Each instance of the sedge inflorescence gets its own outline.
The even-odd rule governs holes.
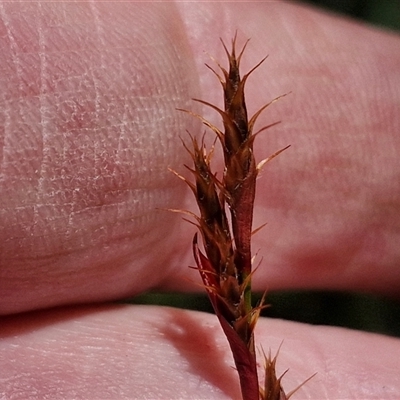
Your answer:
[[[213,109],[222,117],[223,131],[199,115],[190,111],[182,110],[200,119],[207,127],[213,131],[221,145],[224,159],[224,170],[220,179],[211,169],[211,161],[214,150],[214,145],[208,151],[203,139],[199,142],[196,138],[191,136],[191,146],[184,145],[193,159],[193,167],[187,167],[194,175],[194,182],[176,174],[186,182],[193,192],[201,215],[194,216],[201,236],[204,250],[199,249],[198,233],[194,235],[192,246],[195,260],[205,288],[231,349],[239,376],[243,400],[282,400],[288,398],[281,386],[281,378],[276,377],[275,369],[276,357],[265,356],[265,379],[262,389],[258,382],[254,337],[254,329],[263,305],[263,299],[257,307],[252,307],[251,296],[252,262],[251,243],[253,213],[257,176],[263,165],[288,147],[283,148],[257,164],[254,157],[253,146],[258,134],[276,123],[263,127],[254,133],[254,125],[260,114],[278,98],[261,107],[250,119],[248,117],[244,91],[246,82],[251,73],[262,64],[266,57],[241,78],[240,73],[240,62],[248,41],[244,45],[238,56],[236,52],[236,34],[230,52],[221,39],[230,67],[226,69],[217,63],[222,75],[207,65],[218,78],[223,88],[224,102],[223,110],[201,99],[193,99]]]

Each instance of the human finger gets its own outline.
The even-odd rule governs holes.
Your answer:
[[[114,305],[51,310],[6,317],[2,319],[0,374],[3,383],[0,392],[6,398],[52,397],[97,398],[115,399],[148,397],[156,399],[195,398],[240,398],[240,391],[232,357],[225,338],[215,316],[208,314],[163,307],[145,306]],[[283,386],[287,393],[313,374],[318,373],[292,397],[295,399],[307,397],[320,399],[349,398],[375,399],[396,397],[400,391],[398,379],[399,359],[399,339],[339,328],[314,326],[285,321],[260,318],[256,333],[258,346],[274,354],[281,345],[277,363],[278,374],[290,368],[283,379]],[[263,374],[260,361],[259,376]]]

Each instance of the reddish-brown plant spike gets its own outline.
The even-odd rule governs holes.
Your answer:
[[[241,59],[248,40],[236,57],[236,34],[230,52],[222,41],[229,63],[228,71],[218,64],[222,72],[222,77],[208,66],[218,78],[222,86],[224,94],[224,110],[198,98],[194,100],[212,108],[221,115],[224,128],[223,132],[199,115],[189,111],[182,110],[199,119],[215,133],[221,144],[224,157],[225,166],[222,179],[218,180],[211,170],[210,163],[213,149],[207,153],[203,139],[200,144],[191,136],[192,144],[191,150],[185,145],[193,160],[194,167],[188,169],[194,174],[195,183],[190,182],[178,174],[189,186],[194,194],[201,214],[195,217],[202,238],[205,254],[199,249],[197,233],[193,240],[193,252],[197,267],[210,300],[231,348],[239,376],[243,400],[259,400],[260,396],[265,400],[283,400],[288,398],[281,386],[281,378],[276,378],[275,368],[276,358],[265,357],[266,363],[266,375],[264,387],[260,389],[258,381],[253,332],[264,301],[264,296],[259,306],[252,308],[251,301],[252,258],[251,247],[252,225],[256,178],[263,165],[282,151],[277,152],[257,165],[253,153],[253,144],[258,133],[276,124],[270,124],[253,135],[253,127],[261,112],[277,99],[263,106],[253,117],[248,120],[244,90],[246,81],[251,73],[262,64],[265,58],[241,78],[239,68]],[[230,213],[230,221],[225,212],[228,206]]]

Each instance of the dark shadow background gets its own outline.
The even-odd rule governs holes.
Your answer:
[[[273,306],[263,311],[263,315],[271,317],[316,324],[339,326],[391,335],[400,337],[400,301],[365,294],[342,292],[310,291],[283,291],[268,293],[267,302]],[[309,0],[304,2],[341,14],[384,28],[393,30],[400,31],[400,0]],[[213,312],[206,294],[158,293],[147,293],[127,301],[136,304],[155,304],[209,312]],[[255,295],[255,303],[260,299],[260,295]]]
[[[394,30],[400,30],[400,0],[306,0],[302,3],[307,3],[324,9],[329,11],[333,11],[340,14],[344,14],[350,17],[382,27],[388,28]]]

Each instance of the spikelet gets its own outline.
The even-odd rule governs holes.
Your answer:
[[[223,110],[203,100],[193,99],[213,109],[222,116],[223,132],[199,115],[187,110],[182,110],[198,118],[215,133],[221,145],[224,157],[225,167],[221,180],[211,171],[210,163],[214,149],[207,151],[203,138],[200,143],[191,136],[191,147],[185,146],[193,160],[194,167],[189,169],[194,176],[194,183],[182,177],[194,193],[201,215],[195,218],[202,238],[204,253],[199,249],[198,234],[194,236],[192,245],[196,264],[216,314],[230,345],[239,376],[243,400],[257,400],[261,397],[266,400],[285,399],[285,395],[281,385],[281,380],[276,378],[275,369],[275,359],[266,358],[267,387],[259,389],[254,341],[254,329],[264,302],[264,297],[258,306],[252,308],[251,301],[252,258],[251,249],[252,223],[257,174],[264,164],[285,149],[279,151],[257,165],[253,152],[254,141],[258,133],[274,125],[267,126],[253,134],[253,127],[258,117],[267,106],[273,103],[276,99],[262,107],[249,121],[248,117],[244,93],[245,84],[250,74],[261,65],[265,58],[241,78],[239,69],[242,56],[248,40],[237,57],[236,52],[236,35],[234,36],[230,53],[221,39],[229,61],[229,70],[219,66],[222,76],[209,67],[219,79],[224,93],[224,106]],[[228,208],[230,212],[230,218],[225,214]]]

